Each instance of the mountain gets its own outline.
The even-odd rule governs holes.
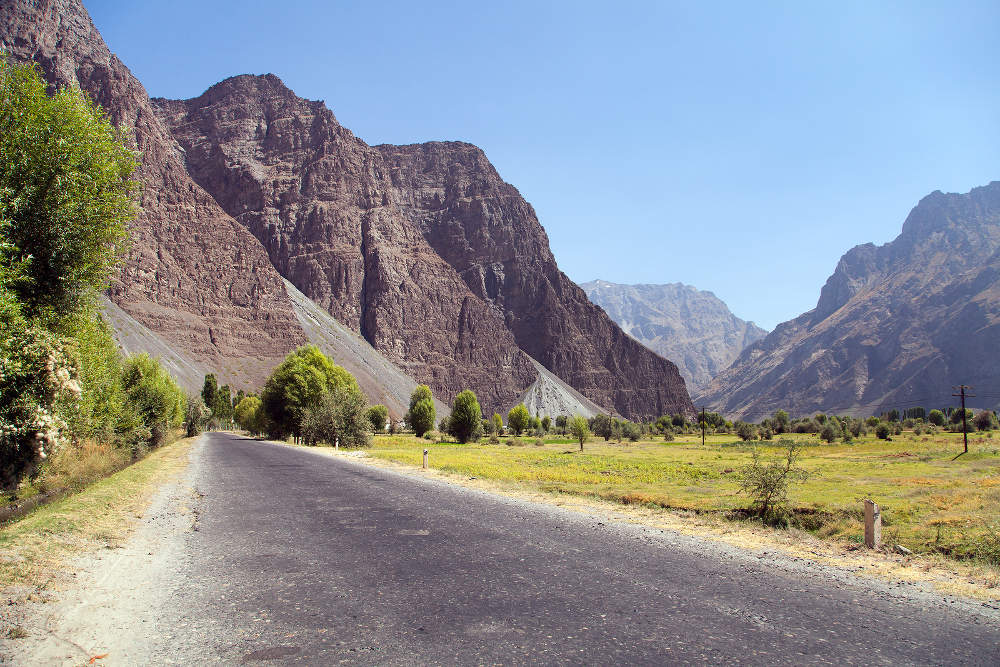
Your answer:
[[[111,121],[131,134],[142,157],[137,176],[143,185],[139,214],[131,228],[131,250],[108,295],[127,315],[165,340],[199,366],[215,369],[223,379],[242,387],[257,386],[273,366],[306,338],[294,315],[280,275],[273,267],[266,252],[247,230],[223,211],[210,195],[192,181],[175,149],[176,142],[154,113],[144,88],[108,49],[83,7],[75,0],[0,1],[0,41],[14,60],[36,62],[48,82],[59,87],[77,85],[105,110]]]
[[[724,302],[713,294],[681,283],[653,285],[649,284],[627,285],[598,280],[580,284],[591,301],[602,307],[625,332],[652,350],[676,363],[690,390],[694,394],[706,387],[715,375],[728,367],[744,348],[765,336],[767,331],[732,314]]]
[[[675,365],[645,349],[627,336],[558,269],[534,210],[500,176],[477,147],[456,143],[371,147],[342,127],[324,103],[300,99],[275,76],[233,76],[190,101],[152,100],[126,67],[111,54],[78,0],[1,0],[0,38],[16,61],[35,61],[54,85],[77,84],[105,108],[114,122],[132,131],[142,155],[143,211],[133,226],[133,251],[108,295],[137,342],[171,350],[188,375],[209,367],[235,387],[257,387],[275,363],[298,344],[344,342],[343,355],[373,350],[372,369],[385,361],[396,369],[390,382],[374,372],[368,398],[398,395],[409,382],[427,383],[445,401],[465,387],[476,391],[485,410],[503,411],[530,393],[541,411],[547,396],[636,418],[694,409]],[[358,339],[331,334],[300,301],[300,292]]]
[[[863,414],[916,405],[930,407],[953,404],[951,385],[968,384],[988,394],[1000,379],[1000,362],[995,351],[1000,340],[1000,181],[962,194],[933,193],[922,199],[905,220],[900,236],[883,246],[859,245],[844,255],[822,289],[816,308],[778,327],[762,340],[744,350],[731,367],[716,377],[702,395],[708,405],[729,415],[758,420],[781,408],[798,415],[817,411]],[[978,404],[995,408],[997,393],[979,398]]]

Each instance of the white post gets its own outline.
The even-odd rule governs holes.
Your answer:
[[[864,520],[865,524],[864,541],[865,546],[869,548],[878,548],[881,542],[882,522],[881,518],[880,507],[870,499],[864,500]]]
[[[339,437],[335,436],[335,450],[339,450]]]
[[[423,453],[423,468],[426,469],[428,468],[428,450],[424,448]]]

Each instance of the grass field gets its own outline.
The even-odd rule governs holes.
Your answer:
[[[1000,565],[1000,450],[1000,434],[976,434],[970,437],[970,453],[955,458],[962,450],[962,434],[943,433],[917,436],[906,432],[888,442],[869,436],[848,444],[826,444],[809,435],[795,435],[791,438],[803,445],[801,467],[810,474],[804,483],[792,486],[789,496],[793,524],[823,538],[861,542],[862,500],[870,497],[883,507],[883,541],[890,546],[898,543],[916,552],[934,552],[959,559],[974,558]],[[539,447],[531,437],[524,446],[477,444],[436,444],[407,435],[376,436],[370,455],[408,465],[421,465],[422,449],[428,449],[430,466],[445,472],[502,482],[541,491],[601,498],[621,503],[687,510],[736,518],[750,500],[738,492],[739,470],[749,463],[752,445],[736,442],[735,436],[711,435],[703,448],[698,436],[681,436],[674,442],[650,441],[622,444],[591,440],[582,452],[569,438],[549,438]],[[775,442],[758,444],[766,458],[779,458],[784,450]]]

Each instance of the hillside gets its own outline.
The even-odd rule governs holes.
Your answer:
[[[933,193],[922,199],[905,220],[900,236],[883,246],[859,245],[843,256],[822,290],[816,308],[778,327],[762,340],[744,350],[731,367],[714,379],[701,398],[712,408],[733,416],[758,420],[781,408],[797,415],[820,411],[863,414],[915,405],[930,407],[953,404],[951,385],[965,384],[977,387],[982,395],[974,404],[995,408],[1000,368],[995,349],[1000,336],[1000,181],[962,194]]]
[[[675,362],[690,391],[695,394],[704,389],[717,374],[727,368],[744,348],[765,336],[767,331],[734,315],[723,301],[713,294],[681,283],[624,285],[601,280],[594,280],[580,285],[590,299],[599,306],[628,334],[650,349]]]
[[[445,402],[463,388],[475,389],[485,410],[505,411],[540,379],[534,360],[601,409],[636,418],[694,409],[676,366],[632,341],[558,269],[535,213],[512,186],[503,182],[478,147],[456,143],[392,147],[370,147],[341,125],[324,103],[300,99],[273,75],[232,77],[190,101],[150,100],[141,84],[109,50],[79,0],[6,0],[0,4],[0,39],[14,60],[36,62],[53,85],[78,85],[106,109],[111,119],[132,134],[143,157],[139,175],[144,187],[140,215],[132,227],[132,251],[107,295],[139,339],[172,350],[188,369],[212,368],[234,388],[256,388],[282,356],[308,340],[324,341],[313,325],[304,327],[283,278],[373,349],[411,381],[425,383]],[[370,401],[399,394],[402,385],[395,380],[368,388]]]

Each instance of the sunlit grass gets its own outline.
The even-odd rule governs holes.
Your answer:
[[[960,434],[944,433],[918,436],[908,432],[888,442],[870,436],[850,443],[821,444],[814,435],[787,436],[804,446],[801,465],[809,474],[808,481],[791,489],[790,502],[797,524],[819,536],[857,542],[861,537],[862,499],[871,497],[882,506],[885,538],[917,551],[940,553],[959,558],[982,556],[990,535],[988,524],[1000,522],[1000,439],[978,435],[970,439],[970,453],[956,458],[962,450]],[[370,455],[408,465],[421,466],[423,448],[429,449],[430,466],[454,474],[498,481],[537,490],[602,498],[618,502],[725,514],[747,507],[749,500],[738,492],[738,471],[749,462],[751,445],[737,442],[734,436],[710,435],[704,448],[698,436],[682,436],[675,442],[650,441],[622,444],[591,440],[580,453],[578,445],[563,438],[547,438],[544,447],[533,447],[534,437],[519,447],[483,444],[433,443],[406,435],[376,437]],[[776,441],[758,443],[766,457],[780,457],[782,447]]]

